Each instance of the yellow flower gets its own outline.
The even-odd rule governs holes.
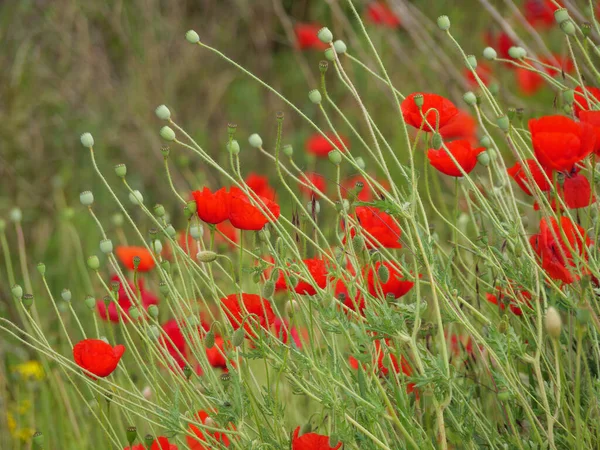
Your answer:
[[[38,361],[32,360],[27,362],[16,365],[12,370],[17,373],[22,377],[26,379],[39,380],[43,379],[44,373],[42,366]]]

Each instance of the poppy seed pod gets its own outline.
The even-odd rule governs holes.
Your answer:
[[[471,91],[467,91],[463,96],[463,99],[468,105],[473,106],[477,104],[477,98],[475,94]]]
[[[285,306],[285,312],[288,317],[292,317],[296,314],[295,313],[299,311],[299,305],[297,301],[292,299],[293,300],[288,301]]]
[[[285,155],[291,158],[293,155],[293,149],[292,145],[288,144],[287,144],[283,146],[282,151]]]
[[[176,237],[177,233],[177,232],[173,226],[172,224],[168,224],[165,229],[165,233],[170,237],[172,238]]]
[[[566,21],[570,19],[570,17],[567,9],[565,8],[560,8],[554,11],[554,16],[556,23],[560,25],[561,24]]]
[[[160,254],[162,252],[163,248],[162,243],[160,240],[156,239],[152,241],[151,246],[153,250],[156,254]]]
[[[495,49],[491,47],[486,47],[483,52],[483,55],[485,59],[490,60],[495,60],[497,57],[497,53]]]
[[[192,225],[190,228],[190,236],[195,240],[199,240],[202,238],[203,234],[203,229],[202,225],[198,224],[199,225]]]
[[[10,212],[10,217],[11,221],[17,223],[21,222],[22,218],[22,213],[20,209],[18,208],[12,208]],[[93,201],[93,195],[92,197],[92,203]]]
[[[169,291],[169,287],[167,283],[163,281],[162,280],[159,284],[159,290],[162,295],[168,295]]]
[[[334,49],[332,48],[327,48],[324,52],[325,58],[330,61],[334,61],[336,57],[336,53]]]
[[[487,151],[485,151],[481,153],[477,156],[477,161],[485,167],[489,166],[490,161],[490,157]]]
[[[89,309],[95,309],[96,307],[96,301],[94,298],[94,297],[88,295],[84,300],[84,301],[86,305]]]
[[[94,140],[92,135],[88,132],[85,132],[87,133],[83,133],[80,137],[80,140],[82,145],[87,148],[92,148],[94,144]]]
[[[150,434],[146,434],[148,435],[145,435],[144,440],[146,448],[151,449],[152,445],[154,441],[154,437]]]
[[[170,147],[165,145],[164,144],[161,148],[161,153],[163,156],[163,157],[165,160],[168,159],[168,158],[170,154]]]
[[[322,74],[326,73],[326,72],[328,69],[329,64],[328,61],[324,60],[323,60],[319,62],[319,69]],[[334,47],[335,49],[335,45],[334,43]]]
[[[63,289],[61,293],[61,297],[63,300],[64,301],[68,303],[71,301],[72,297],[71,291],[68,289]]]
[[[116,213],[112,216],[111,220],[114,226],[119,227],[123,225],[124,221],[124,216],[120,213]]]
[[[174,133],[173,129],[168,126],[165,126],[160,129],[159,133],[162,138],[167,141],[174,141],[176,138],[175,131]]]
[[[23,289],[20,285],[16,284],[11,288],[11,292],[14,297],[18,300],[19,300],[22,298],[23,294]]]
[[[40,274],[40,275],[44,276],[46,271],[46,267],[44,263],[40,262],[37,266],[37,269]]]
[[[234,155],[238,155],[240,152],[240,146],[237,140],[232,140],[227,142],[226,147],[229,152]]]
[[[29,310],[33,304],[34,298],[32,294],[24,294],[21,300],[22,304],[25,308]]]
[[[363,158],[359,156],[355,158],[355,162],[357,167],[365,171],[366,165]]]
[[[205,251],[201,251],[197,253],[196,257],[199,262],[201,262],[208,263],[213,262],[217,259],[218,255],[218,254],[212,251],[207,250]]]
[[[153,340],[157,340],[160,336],[160,329],[155,325],[150,325],[148,328],[147,334],[149,338]]]
[[[492,142],[489,136],[488,135],[484,135],[480,140],[480,145],[487,148],[491,147]]]
[[[125,164],[117,164],[115,167],[115,173],[118,177],[123,178],[126,176],[127,172],[127,168]]]
[[[171,112],[167,106],[163,104],[164,105],[160,105],[155,109],[155,113],[158,118],[162,120],[169,120],[171,116]]]
[[[315,200],[314,202],[312,201],[307,202],[306,207],[306,208],[311,214],[318,215],[320,212],[320,205],[319,201]]]
[[[586,23],[582,23],[580,27],[581,29],[582,35],[583,33],[584,38],[586,38],[591,34],[592,26],[589,22],[584,22]]]
[[[159,315],[159,310],[157,306],[153,304],[148,306],[147,311],[150,316],[156,319]]]
[[[255,148],[261,148],[263,144],[262,138],[261,138],[259,134],[255,133],[251,135],[250,136],[248,140],[248,141],[251,146]]]
[[[154,212],[156,216],[160,218],[165,216],[165,210],[164,206],[160,204],[156,204],[154,207]]]
[[[111,240],[109,239],[105,239],[100,241],[100,250],[105,254],[109,254],[113,252],[113,244]]]
[[[137,436],[137,429],[135,426],[131,426],[127,428],[126,432],[126,436],[129,446],[131,447],[134,441],[136,440]]]
[[[93,255],[88,257],[87,262],[89,269],[94,270],[98,270],[98,269],[100,266],[99,258],[97,256]]]
[[[340,40],[336,40],[333,45],[334,45],[334,48],[337,54],[342,55],[340,54],[345,54],[347,50],[347,47],[344,41]]]
[[[547,332],[552,338],[557,339],[560,337],[562,325],[562,320],[560,315],[558,311],[554,307],[550,306],[546,311],[545,320],[545,327]]]
[[[80,201],[83,206],[90,206],[92,205],[94,201],[94,197],[92,192],[90,191],[85,191],[81,193],[80,194]]]
[[[330,44],[333,40],[333,36],[332,32],[326,27],[322,27],[318,32],[317,35],[320,41],[326,44]]]
[[[193,30],[188,30],[185,35],[186,40],[190,43],[195,44],[199,42],[200,41],[198,33]]]
[[[503,131],[508,131],[508,130],[510,126],[510,122],[509,118],[505,115],[500,115],[502,116],[497,117],[496,122],[499,128]]]
[[[443,31],[445,31],[449,30],[451,24],[449,19],[447,15],[442,15],[437,18],[437,24],[439,28]]]
[[[466,64],[467,68],[471,70],[475,70],[477,67],[477,60],[475,56],[471,54],[472,55],[467,55],[466,60]]]
[[[129,197],[130,201],[135,205],[139,205],[143,204],[143,196],[139,190],[135,190],[132,192],[130,192]]]
[[[134,321],[139,319],[141,315],[141,313],[138,307],[136,306],[131,306],[128,311],[129,317]]]
[[[340,152],[338,150],[334,149],[335,150],[331,150],[328,154],[329,161],[335,165],[339,165],[340,164],[342,160],[342,156]]]
[[[573,36],[576,34],[576,30],[575,26],[572,21],[572,20],[568,19],[560,24],[561,29],[565,34],[569,36]]]
[[[516,59],[521,59],[525,57],[526,56],[526,52],[524,48],[516,46],[512,46],[508,51],[510,57]]]
[[[318,89],[314,89],[310,91],[308,95],[309,99],[312,103],[317,105],[321,104],[322,100],[322,97],[320,92]]]
[[[32,442],[34,446],[35,449],[43,449],[44,445],[44,435],[40,432],[38,431],[33,434],[32,438]]]

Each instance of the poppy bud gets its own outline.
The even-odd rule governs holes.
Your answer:
[[[80,194],[80,201],[83,206],[88,206],[92,205],[94,201],[94,197],[91,191],[85,191],[81,193]]]
[[[28,310],[30,309],[33,304],[33,302],[34,298],[32,294],[24,294],[21,300],[24,307]]]
[[[546,311],[545,320],[545,325],[547,333],[553,338],[556,339],[560,337],[562,325],[562,320],[560,315],[558,311],[554,307],[550,306]]]
[[[41,276],[43,277],[45,275],[46,267],[44,263],[40,262],[39,264],[38,262],[37,269]]]
[[[139,319],[141,315],[141,313],[138,307],[134,306],[131,306],[128,311],[129,317],[134,321]]]
[[[572,104],[574,101],[575,91],[572,89],[568,89],[564,91],[563,90],[562,96],[563,94],[563,100],[568,104]]]
[[[217,258],[218,254],[212,251],[201,251],[197,253],[196,257],[199,262],[208,263],[214,262]]]
[[[11,292],[15,299],[19,300],[22,298],[23,294],[23,290],[21,286],[17,284],[16,284],[11,288]]]
[[[276,251],[278,255],[281,259],[285,259],[285,257],[287,253],[287,248],[285,243],[281,237],[276,240],[275,247]]]
[[[285,308],[285,312],[288,317],[293,317],[299,310],[299,305],[297,301],[293,299],[287,302],[286,303]]]
[[[341,154],[338,150],[334,149],[335,150],[331,150],[328,154],[328,157],[331,163],[335,165],[339,165],[341,162],[342,158]]]
[[[324,74],[328,69],[329,64],[328,61],[323,60],[319,62],[319,69],[322,74]],[[334,47],[335,49],[335,45],[334,43]]]
[[[322,97],[320,92],[318,89],[314,89],[310,91],[308,95],[309,99],[312,103],[317,105],[321,104],[322,100]]]
[[[432,148],[436,149],[437,150],[441,148],[443,143],[443,140],[441,134],[437,132],[436,132],[434,133],[433,133],[431,142]]]
[[[271,298],[273,295],[275,291],[275,284],[272,280],[268,279],[265,283],[262,290],[262,297],[267,298]]]
[[[496,122],[499,128],[503,131],[508,131],[510,126],[510,122],[509,118],[505,115],[500,115],[502,116],[497,117]]]
[[[137,437],[137,429],[135,426],[131,426],[127,428],[126,433],[127,440],[130,447],[132,446],[133,442],[135,442],[135,441]]]
[[[312,426],[310,422],[308,422],[302,426],[300,433],[300,435],[302,435],[313,432],[312,431]]]
[[[171,116],[171,112],[167,106],[163,104],[164,105],[160,105],[155,109],[155,113],[158,118],[162,120],[169,120]]]
[[[340,40],[337,40],[333,43],[334,47],[334,48],[337,54],[342,55],[340,54],[345,54],[347,50],[347,47],[344,41]]]
[[[437,24],[439,28],[443,31],[445,31],[449,30],[450,26],[450,21],[448,17],[449,16],[444,15],[437,17]]]
[[[499,84],[496,82],[492,82],[488,84],[488,89],[492,95],[492,96],[496,96],[499,92]]]
[[[259,230],[257,234],[258,234],[259,241],[263,242],[264,243],[269,242],[271,235],[270,237],[270,232],[266,229],[261,229],[263,230]]]
[[[105,254],[109,254],[113,252],[113,244],[111,240],[109,239],[104,239],[100,241],[100,250]]]
[[[327,48],[324,52],[325,58],[330,61],[334,61],[335,59],[335,54],[336,56],[335,50],[331,48]]]
[[[561,30],[567,35],[570,36],[574,36],[576,32],[576,28],[571,20],[563,21],[560,25]]]
[[[189,365],[185,365],[183,368],[183,371],[184,375],[188,381],[191,377],[193,373],[193,372],[190,366]]]
[[[98,270],[99,266],[100,268],[100,263],[98,257],[95,255],[93,255],[88,257],[87,262],[88,268],[92,270]]]
[[[283,146],[282,151],[286,156],[291,157],[292,157],[293,153],[293,147],[289,144],[287,144]]]
[[[149,306],[148,305],[147,311],[149,315],[153,318],[158,318],[159,314],[159,309],[156,304],[155,306],[154,304]]]
[[[195,240],[199,240],[202,238],[203,234],[203,229],[202,225],[198,224],[199,225],[192,225],[189,230],[190,234],[191,237]]]
[[[67,302],[67,303],[71,301],[72,297],[71,291],[68,289],[63,289],[61,293],[61,297],[63,300],[63,301]]]
[[[339,442],[339,440],[336,434],[334,433],[332,433],[329,438],[329,445],[331,448],[335,448]]]
[[[238,155],[240,152],[240,146],[237,140],[232,140],[228,142],[227,141],[226,147],[229,152],[234,155]]]
[[[333,40],[333,35],[331,31],[326,27],[322,27],[318,32],[317,35],[319,39],[322,42],[328,44],[332,42]]]
[[[120,213],[115,213],[112,217],[111,219],[114,226],[118,227],[122,226],[124,222],[124,218],[122,214]]]
[[[245,334],[245,330],[242,326],[234,332],[232,338],[232,344],[234,347],[238,347],[242,345],[244,340]]]
[[[489,165],[490,161],[490,157],[487,151],[482,151],[477,157],[478,162],[484,166],[485,167],[487,167]]]
[[[38,431],[33,434],[32,438],[32,442],[34,446],[34,448],[39,449],[43,449],[44,445],[44,437],[42,433]]]
[[[581,308],[577,310],[576,314],[576,318],[579,324],[584,326],[589,324],[591,317],[590,311],[587,309],[583,309]]]
[[[356,255],[361,255],[363,251],[365,248],[365,240],[363,236],[359,234],[356,234],[352,239],[352,246],[354,251]]]
[[[485,59],[490,60],[495,60],[497,57],[497,53],[495,49],[491,47],[486,47],[483,52],[483,55]]]
[[[473,106],[477,104],[477,97],[473,92],[469,91],[463,95],[463,99],[468,105]]]
[[[205,336],[204,341],[205,347],[208,349],[212,349],[215,344],[215,335],[213,331],[209,330]]]
[[[509,325],[506,319],[504,318],[500,323],[498,326],[498,330],[501,334],[505,334],[507,332]]]
[[[185,35],[186,40],[190,43],[195,44],[199,42],[200,41],[198,33],[193,30],[188,30]]]
[[[135,190],[129,194],[129,200],[135,205],[139,205],[143,204],[143,196],[139,190]]]
[[[471,70],[475,70],[477,67],[477,60],[475,56],[473,55],[467,55],[466,60],[466,64],[467,68]]]
[[[509,399],[513,398],[513,394],[507,389],[501,389],[498,393],[497,395],[499,400],[504,401],[511,400]]]
[[[381,283],[385,284],[389,281],[390,275],[389,268],[384,264],[380,264],[378,268],[377,269],[377,273],[378,277],[381,282]]]
[[[167,224],[167,225],[165,228],[165,232],[168,236],[172,238],[176,237],[177,233],[175,229],[172,224]]]
[[[164,126],[160,129],[159,133],[162,138],[167,141],[174,141],[176,138],[175,131],[174,133],[173,129],[168,126]]]
[[[127,173],[127,169],[125,164],[117,164],[115,167],[115,172],[118,177],[123,178],[125,177]]]
[[[259,134],[255,133],[251,135],[250,136],[248,140],[250,145],[255,148],[261,148],[263,144],[262,138],[261,138]]]
[[[554,17],[557,24],[561,25],[564,21],[569,20],[570,17],[567,9],[565,8],[560,8],[554,11]]]

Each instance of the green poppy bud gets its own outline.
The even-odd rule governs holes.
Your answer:
[[[196,44],[200,41],[198,33],[193,30],[188,30],[185,35],[186,40],[190,43],[195,44]]]
[[[436,149],[437,150],[441,148],[443,143],[443,140],[441,134],[437,132],[436,132],[434,133],[433,133],[431,142],[432,148]]]
[[[164,126],[160,129],[159,133],[162,138],[167,141],[174,141],[176,138],[175,131],[174,133],[173,129],[168,126]]]
[[[570,105],[571,104],[574,102],[575,91],[572,89],[568,89],[564,91],[563,92],[563,99],[566,103]]]
[[[328,153],[328,157],[331,163],[335,165],[339,165],[340,164],[342,160],[342,156],[339,150],[335,149]]]
[[[317,34],[318,37],[321,42],[328,44],[332,42],[333,40],[333,35],[331,31],[326,27],[322,27]]]
[[[549,334],[551,338],[557,339],[560,337],[562,325],[562,320],[560,315],[558,311],[554,307],[550,306],[547,310],[545,316],[545,325],[547,333]]]
[[[118,177],[123,178],[126,176],[127,172],[127,168],[125,164],[117,164],[115,167],[115,172]]]
[[[85,191],[81,193],[80,194],[80,201],[82,205],[86,206],[90,206],[92,205],[94,201],[94,197],[91,191]]]
[[[83,133],[80,137],[80,140],[82,145],[87,148],[92,148],[94,144],[94,140],[92,135],[88,132],[85,132],[87,133]]]
[[[87,262],[88,268],[92,270],[98,270],[100,266],[100,262],[98,257],[95,255],[93,255],[88,257]]]
[[[232,344],[234,347],[238,347],[242,345],[245,337],[245,331],[244,327],[241,327],[234,332],[232,338]]]
[[[131,306],[128,311],[128,313],[131,319],[135,321],[139,319],[141,317],[141,313],[140,309],[136,306]]]
[[[255,148],[261,148],[263,144],[262,138],[261,138],[259,134],[255,133],[251,135],[250,136],[248,140],[250,145]]]
[[[171,112],[167,106],[163,104],[164,105],[160,105],[155,109],[155,113],[158,118],[162,120],[169,120],[171,116]]]
[[[495,49],[491,47],[486,47],[483,52],[483,55],[485,59],[490,60],[495,60],[497,57],[497,53]]]
[[[229,152],[234,155],[238,155],[240,152],[240,146],[237,140],[232,140],[229,142],[227,142],[226,147]]]
[[[23,294],[23,289],[20,285],[16,284],[11,288],[11,292],[14,297],[18,300],[19,300],[22,298]]]
[[[381,283],[385,284],[389,281],[390,275],[389,268],[384,264],[380,264],[377,270],[377,274],[379,279]]]
[[[148,328],[147,334],[150,339],[153,340],[157,340],[160,336],[160,329],[155,325],[150,325]]]
[[[275,284],[272,280],[268,279],[265,283],[262,290],[262,297],[269,299],[272,297],[275,291]]]
[[[292,300],[288,301],[285,306],[285,312],[288,317],[293,317],[299,310],[299,305],[297,301],[292,299]]]
[[[366,165],[363,158],[359,156],[355,158],[355,162],[358,168],[365,170],[366,166]]]
[[[340,40],[336,40],[333,45],[335,50],[338,55],[345,54],[347,50],[347,47],[344,41]]]
[[[360,234],[356,234],[352,239],[352,246],[354,251],[356,255],[361,255],[362,253],[365,249],[365,241],[364,237]]]
[[[211,330],[209,330],[206,335],[204,339],[204,343],[206,348],[209,349],[213,348],[213,347],[215,344],[215,335],[213,331]]]
[[[484,135],[480,140],[479,142],[481,146],[488,148],[491,147],[492,142],[489,136],[488,135]]]
[[[450,26],[450,21],[448,17],[449,16],[443,15],[438,17],[437,22],[438,27],[443,31],[445,31],[449,30]]]
[[[199,240],[202,238],[204,229],[202,225],[198,224],[199,225],[192,225],[189,230],[191,237],[195,240]]]
[[[320,212],[320,205],[319,201],[315,200],[307,202],[306,207],[307,211],[312,215],[314,214],[315,216],[319,214]]]
[[[159,309],[156,304],[155,306],[154,304],[149,306],[148,305],[147,311],[149,315],[153,318],[158,318],[159,314]]]
[[[321,104],[322,100],[322,97],[320,92],[318,89],[314,89],[310,91],[308,95],[309,99],[312,103],[317,105]]]

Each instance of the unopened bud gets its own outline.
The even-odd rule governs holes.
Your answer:
[[[561,29],[566,35],[570,36],[574,36],[576,33],[576,29],[574,23],[569,19],[560,24]]]
[[[288,144],[287,144],[282,147],[282,151],[286,156],[291,157],[292,157],[293,153],[293,149],[292,145]]]
[[[243,327],[241,327],[234,332],[232,338],[232,344],[234,347],[238,347],[242,345],[245,337],[245,331]]]
[[[267,298],[271,298],[273,295],[275,291],[275,284],[272,280],[268,279],[265,283],[262,290],[262,297]]]
[[[433,148],[437,150],[441,148],[443,143],[443,140],[441,134],[437,132],[434,132],[432,136],[431,144]]]
[[[156,204],[154,207],[154,212],[157,217],[164,217],[166,212],[164,206],[160,204]]]
[[[128,311],[129,315],[130,318],[135,321],[139,319],[141,315],[141,313],[138,307],[134,306],[131,306]]]
[[[94,309],[96,306],[96,301],[94,297],[88,295],[84,300],[84,301],[86,305],[89,309]]]
[[[510,127],[510,122],[509,118],[505,115],[500,115],[496,120],[496,122],[499,128],[503,131],[508,131]]]
[[[20,285],[16,284],[11,288],[11,292],[14,297],[18,300],[19,300],[22,298],[23,294],[23,289]]]
[[[94,140],[92,135],[88,132],[85,132],[87,133],[83,133],[80,137],[80,140],[82,145],[87,148],[92,148],[94,144]]]
[[[227,141],[226,147],[229,152],[234,155],[238,155],[240,152],[240,146],[237,140],[232,140],[228,142]]]
[[[68,289],[63,289],[61,293],[61,297],[63,300],[63,301],[67,302],[67,303],[71,301],[72,297],[71,291]]]
[[[292,299],[285,304],[285,312],[288,317],[293,317],[299,310],[299,305],[297,301]]]
[[[477,60],[475,56],[473,55],[467,55],[466,60],[466,64],[467,68],[471,70],[475,70],[477,67]]]
[[[545,325],[547,333],[553,338],[557,339],[560,337],[562,325],[562,320],[560,315],[558,311],[554,307],[550,306],[546,311],[545,320]]]
[[[473,92],[469,91],[463,95],[463,99],[468,105],[473,106],[477,104],[477,97]]]
[[[215,335],[213,331],[209,330],[205,336],[204,341],[205,347],[208,349],[212,349],[215,344]]]
[[[40,262],[37,266],[37,269],[40,274],[40,275],[44,276],[46,271],[46,267],[44,263]]]
[[[143,203],[143,197],[142,193],[138,190],[135,190],[129,194],[129,198],[132,204],[137,205],[142,205]]]
[[[205,251],[201,251],[197,253],[196,257],[199,262],[208,263],[213,262],[217,259],[218,255],[218,254],[212,251],[207,250]]]
[[[159,314],[159,309],[156,304],[155,306],[154,304],[149,306],[148,305],[147,313],[153,318],[158,318]]]
[[[389,268],[384,264],[380,264],[377,270],[377,274],[379,279],[381,283],[385,284],[389,281],[390,275]]]
[[[188,30],[185,35],[186,40],[191,43],[194,44],[198,43],[200,41],[198,33],[193,30]]]
[[[490,157],[487,151],[482,151],[477,157],[478,162],[485,167],[489,166],[490,161]]]

